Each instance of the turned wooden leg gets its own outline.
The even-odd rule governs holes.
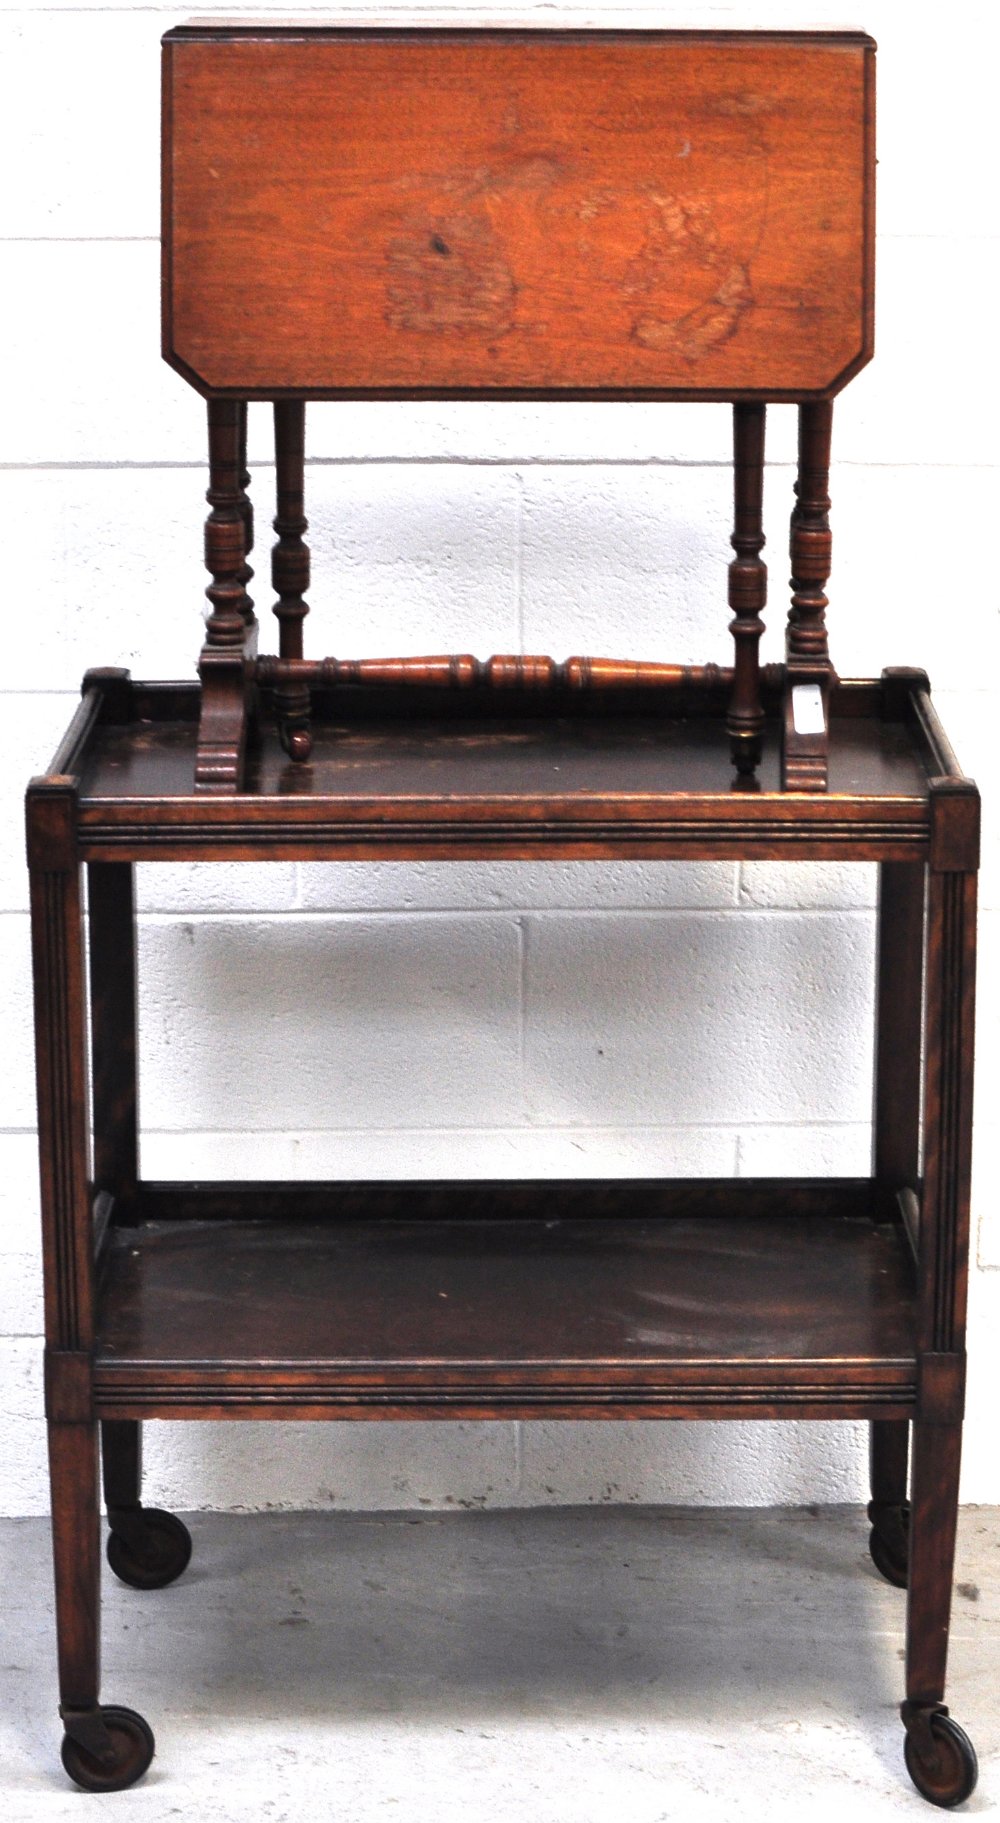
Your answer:
[[[240,571],[240,578],[243,588],[242,612],[245,624],[249,627],[255,626],[254,603],[248,591],[255,572],[247,561],[254,546],[254,522],[253,505],[248,491],[251,478],[247,465],[248,421],[248,407],[246,401],[239,401],[238,434],[239,438],[238,473],[239,503],[243,521],[244,540],[243,544],[244,558]]]
[[[824,792],[828,784],[829,696],[834,674],[829,658],[825,614],[828,603],[824,590],[831,568],[830,500],[828,491],[832,421],[832,401],[800,404],[798,468],[790,540],[792,601],[786,635],[786,682],[784,711],[783,786],[786,790]]]
[[[741,778],[752,775],[761,759],[764,717],[760,692],[759,645],[764,629],[762,615],[766,600],[767,570],[759,554],[765,542],[762,527],[762,503],[766,407],[761,403],[736,403],[733,410],[735,523],[731,542],[737,555],[729,567],[729,601],[734,617],[729,626],[734,639],[734,684],[727,722],[732,760]]]
[[[308,527],[304,505],[305,403],[298,400],[281,400],[274,403],[276,471],[276,514],[273,524],[279,539],[272,551],[272,581],[278,598],[273,611],[279,622],[280,634],[279,654],[282,659],[303,659],[303,621],[310,608],[304,598],[310,582],[310,553],[304,535]],[[285,679],[275,686],[275,704],[279,735],[284,749],[293,760],[303,761],[309,758],[312,746],[309,687],[304,682]]]
[[[208,402],[210,481],[207,498],[211,508],[205,527],[206,565],[213,578],[206,592],[211,608],[198,668],[202,686],[202,705],[195,765],[195,785],[201,789],[231,793],[241,788],[253,689],[249,666],[256,653],[256,626],[245,591],[248,503],[243,480],[243,411],[239,401],[212,398]]]

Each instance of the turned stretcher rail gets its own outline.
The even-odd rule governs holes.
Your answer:
[[[381,658],[304,660],[267,656],[256,659],[253,669],[257,684],[268,688],[297,683],[316,688],[355,685],[393,686],[404,685],[459,689],[479,688],[583,691],[615,688],[698,689],[730,688],[734,671],[712,663],[696,666],[573,655],[561,663],[545,655],[500,654],[481,661],[469,653],[436,655]],[[763,667],[764,685],[780,688],[781,666]]]

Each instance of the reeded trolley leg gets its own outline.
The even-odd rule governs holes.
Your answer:
[[[98,1497],[98,1428],[93,1416],[92,1351],[94,1340],[94,1230],[89,1153],[85,970],[76,828],[76,796],[73,781],[59,774],[31,782],[27,810],[31,905],[42,1226],[45,1252],[46,1384],[61,1713],[65,1730],[61,1756],[67,1773],[86,1790],[119,1790],[144,1774],[154,1753],[153,1737],[145,1721],[132,1711],[99,1703],[100,1511]]]
[[[89,1712],[97,1705],[100,1679],[99,1652],[100,1577],[96,1423],[50,1423],[48,1429],[60,1698],[63,1710]]]
[[[276,515],[272,524],[279,538],[272,552],[272,581],[278,598],[273,610],[279,622],[279,650],[281,659],[303,659],[304,620],[309,611],[305,596],[310,584],[310,549],[304,537],[309,525],[304,512],[305,402],[298,400],[275,400],[274,407],[276,474]],[[275,706],[280,740],[292,761],[308,761],[312,748],[310,688],[301,682],[287,681],[275,687]]]
[[[879,867],[873,1168],[874,1178],[883,1191],[916,1193],[920,1180],[920,1132],[924,911],[924,866],[918,863],[883,862]],[[893,1586],[907,1586],[909,1509],[907,1497],[909,1425],[904,1421],[872,1421],[870,1428],[870,1552],[877,1569]]]
[[[91,1006],[91,1034],[95,1183],[113,1198],[114,1220],[127,1219],[136,1202],[138,1175],[138,1130],[135,913],[133,867],[127,863],[91,863],[88,870]],[[110,1528],[107,1550],[109,1564],[119,1578],[135,1588],[161,1587],[177,1578],[190,1560],[191,1542],[185,1526],[171,1514],[141,1506],[141,1424],[129,1419],[102,1423],[104,1490]]]
[[[100,1704],[100,1516],[98,1500],[97,1423],[49,1422],[49,1440],[60,1701],[60,1711],[65,1731],[60,1755],[66,1772],[83,1789],[98,1791],[120,1790],[132,1784],[146,1772],[154,1753],[153,1735],[143,1718],[130,1709]]]
[[[975,1750],[963,1730],[954,1722],[943,1702],[945,1683],[958,1501],[958,1486],[961,1450],[961,1425],[919,1422],[914,1425],[913,1498],[907,1626],[907,1699],[901,1708],[906,1734],[904,1750],[907,1768],[917,1789],[932,1803],[948,1809],[963,1802],[975,1788],[978,1772]]]

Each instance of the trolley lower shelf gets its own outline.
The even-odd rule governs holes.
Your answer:
[[[186,1215],[111,1229],[99,1294],[94,1381],[96,1407],[104,1415],[397,1416],[634,1415],[910,1416],[916,1395],[915,1273],[905,1229],[879,1201],[870,1181],[692,1183],[681,1182],[389,1185],[151,1186],[146,1207],[186,1209]]]

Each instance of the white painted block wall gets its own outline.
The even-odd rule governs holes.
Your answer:
[[[868,1169],[873,871],[825,866],[426,865],[145,868],[141,875],[143,1161],[149,1173],[232,1176],[861,1172]],[[201,634],[202,405],[158,359],[158,38],[185,8],[63,2],[0,13],[2,529],[6,604],[0,983],[5,1035],[0,1113],[0,1370],[3,1401],[0,1512],[45,1510],[37,1208],[20,782],[47,763],[86,665],[127,663],[139,675],[190,676]],[[993,3],[869,0],[857,19],[880,40],[878,357],[838,404],[835,435],[832,647],[844,676],[905,662],[926,665],[960,756],[986,792],[967,1500],[1000,1501],[988,1392],[1000,1360],[1000,1221],[990,1202],[1000,1071],[995,1015],[1000,929],[996,684],[1000,631],[991,565],[997,525],[995,309],[998,233],[992,173],[1000,17]],[[310,416],[314,652],[530,649],[724,659],[730,487],[726,408],[385,406],[314,408]],[[646,1500],[746,1503],[864,1498],[864,1434],[853,1426],[660,1424],[217,1426],[148,1426],[148,1480],[155,1499],[182,1507],[493,1505]],[[766,658],[780,655],[794,430],[791,408],[772,411],[767,497],[773,600]],[[775,5],[608,10],[603,18],[720,25],[842,24],[839,7]],[[266,407],[250,412],[260,525],[269,518]],[[568,5],[524,13],[545,23],[594,17]]]

